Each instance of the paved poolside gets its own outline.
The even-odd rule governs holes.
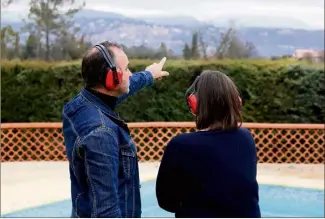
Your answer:
[[[66,200],[70,198],[70,182],[67,162],[18,162],[14,163],[1,163],[1,215],[15,211]],[[313,164],[309,165],[295,164],[259,164],[258,169],[258,180],[260,184],[278,185],[296,187],[318,189],[324,190],[324,164],[317,165]],[[145,163],[140,163],[140,179],[143,182],[155,179],[158,172],[159,162],[147,162]]]

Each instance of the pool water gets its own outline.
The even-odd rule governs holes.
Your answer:
[[[264,185],[260,185],[260,205],[262,217],[320,217],[324,218],[324,190],[319,190],[305,189],[285,187]],[[65,200],[56,203],[32,208],[19,211],[4,215],[1,217],[70,217],[71,205],[70,200]],[[142,217],[174,217],[174,214],[172,214],[163,210],[158,206],[155,195],[155,181],[149,181],[142,184],[141,194],[142,196]]]

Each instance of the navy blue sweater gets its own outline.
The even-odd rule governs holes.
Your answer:
[[[192,133],[183,133],[173,138],[168,144],[165,150],[160,166],[157,178],[156,187],[156,194],[159,206],[165,210],[174,213],[176,217],[261,217],[259,205],[258,184],[256,179],[257,169],[257,155],[254,138],[247,128],[241,128],[237,130],[225,131],[200,131]]]

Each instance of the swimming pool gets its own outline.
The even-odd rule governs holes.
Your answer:
[[[295,188],[276,186],[260,185],[260,204],[262,215],[262,217],[324,217],[324,190],[318,190]],[[4,215],[1,217],[70,217],[71,205],[70,200],[65,200],[56,203],[23,210]],[[163,210],[158,206],[155,195],[155,180],[142,183],[142,191],[141,189],[143,212],[142,217],[174,217],[174,214],[172,214]]]

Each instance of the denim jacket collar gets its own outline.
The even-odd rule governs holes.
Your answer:
[[[111,117],[113,117],[118,120],[121,120],[117,114],[108,106],[98,98],[94,95],[92,94],[84,88],[83,88],[81,92],[81,95],[89,102],[104,113],[105,114]]]

